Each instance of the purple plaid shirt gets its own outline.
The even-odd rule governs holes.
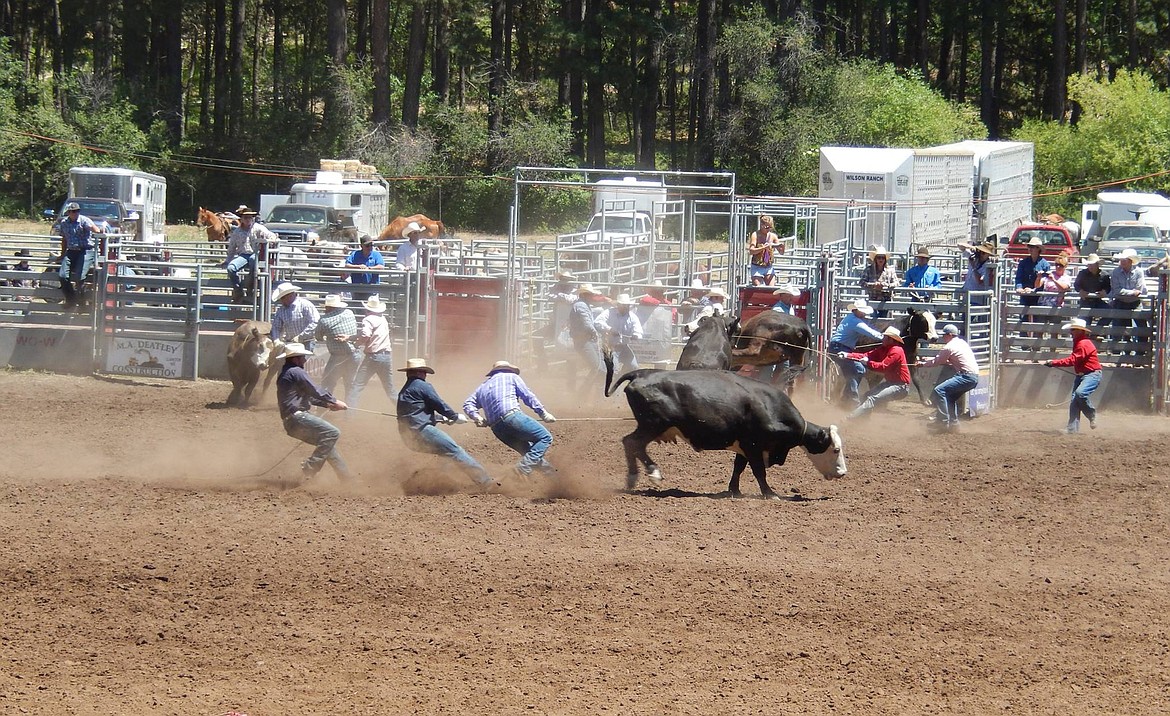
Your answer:
[[[544,413],[544,406],[519,375],[508,371],[502,371],[488,377],[463,404],[464,413],[473,420],[478,418],[477,412],[482,409],[488,424],[494,424],[505,415],[519,407],[521,400],[540,416]]]

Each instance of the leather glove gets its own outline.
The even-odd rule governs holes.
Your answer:
[[[476,426],[482,428],[488,427],[488,423],[485,418],[480,417],[474,421]]]
[[[456,424],[465,424],[469,421],[465,414],[458,414],[456,418],[453,422]]]
[[[545,411],[540,416],[543,421],[547,423],[551,423],[556,422],[556,418],[551,412]]]
[[[1049,367],[1053,367],[1053,361],[1046,361],[1045,364],[1045,366]]]

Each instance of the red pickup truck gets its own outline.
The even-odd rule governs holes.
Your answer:
[[[1028,256],[1028,249],[1027,244],[1034,238],[1038,238],[1042,241],[1041,256],[1047,259],[1052,259],[1059,255],[1063,254],[1071,258],[1079,254],[1079,249],[1075,241],[1067,229],[1060,225],[1054,224],[1023,224],[1015,229],[1009,241],[1006,251],[1007,257],[1018,259]]]

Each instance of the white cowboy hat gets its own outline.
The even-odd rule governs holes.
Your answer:
[[[1128,259],[1135,262],[1138,261],[1138,255],[1135,249],[1131,248],[1126,248],[1114,256],[1115,260],[1119,261],[1124,259]]]
[[[1038,237],[1034,236],[1025,244],[1029,247],[1042,247],[1044,244],[1042,240]]]
[[[403,228],[401,233],[403,238],[408,238],[408,235],[425,231],[425,229],[417,222],[410,222],[407,226]]]
[[[598,295],[598,291],[589,283],[585,283],[580,285],[577,289],[577,293],[580,295]]]
[[[720,287],[711,287],[706,295],[709,297],[720,297],[724,299],[730,298],[724,289]]]
[[[882,334],[884,337],[888,337],[894,340],[900,344],[904,344],[904,341],[899,330],[892,326],[885,328]]]
[[[329,294],[325,296],[323,307],[328,308],[348,308],[348,303],[343,300],[339,294]]]
[[[303,344],[294,342],[285,344],[279,354],[279,358],[284,359],[300,356],[313,356],[313,352],[308,350]]]
[[[622,306],[632,306],[636,304],[628,293],[621,293],[614,301],[615,305]]]
[[[873,307],[868,304],[865,299],[859,298],[847,306],[848,310],[853,311],[858,311],[867,316],[872,315],[874,311]]]
[[[785,284],[773,291],[773,295],[786,295],[796,297],[800,296],[801,292],[791,284]]]
[[[505,360],[501,360],[494,363],[490,371],[486,375],[490,376],[498,372],[510,372],[518,374],[520,373],[520,369],[516,366]]]
[[[706,288],[701,279],[696,278],[691,281],[690,288],[696,290]]]
[[[1062,330],[1078,330],[1085,331],[1086,333],[1090,332],[1090,328],[1085,320],[1081,318],[1072,318],[1070,322],[1062,326]]]
[[[252,216],[254,217],[259,215],[258,211],[249,207],[245,205],[241,205],[235,212],[240,217]]]
[[[1100,263],[1101,259],[1097,253],[1090,253],[1085,259],[1085,265],[1091,265]]]
[[[869,256],[871,260],[877,257],[884,257],[888,258],[888,253],[886,249],[882,247],[873,247],[869,253]]]
[[[556,272],[555,277],[562,279],[574,279],[575,275],[571,271],[567,270],[561,270]]]
[[[412,358],[407,360],[407,364],[406,367],[398,369],[399,372],[404,372],[414,370],[420,370],[430,374],[435,372],[432,368],[427,365],[426,359],[422,358]]]
[[[363,305],[366,310],[372,313],[384,313],[387,309],[387,304],[381,301],[380,297],[375,295],[363,302]]]
[[[301,288],[289,282],[281,282],[272,293],[272,301],[276,302],[288,294],[301,292]]]

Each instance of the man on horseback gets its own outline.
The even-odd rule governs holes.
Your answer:
[[[257,211],[242,205],[236,212],[240,218],[240,224],[228,235],[227,259],[224,265],[231,283],[233,292],[232,302],[238,304],[252,302],[257,270],[257,252],[261,244],[276,244],[279,240],[277,236],[261,224],[256,223]],[[246,289],[239,273],[246,266],[250,272]]]

